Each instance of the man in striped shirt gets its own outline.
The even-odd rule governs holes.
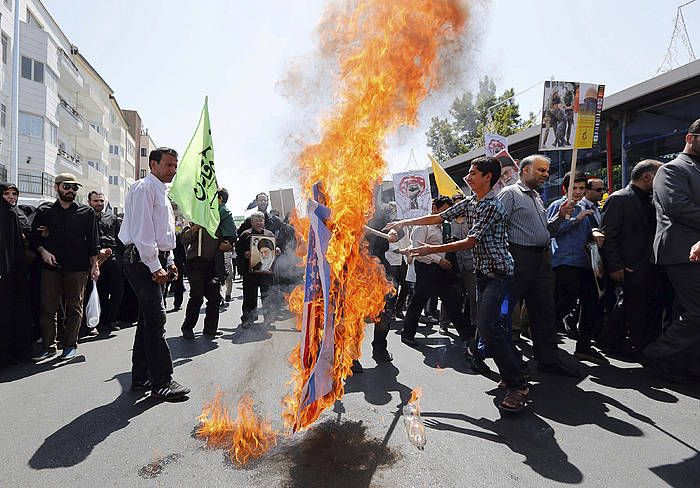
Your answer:
[[[545,207],[536,189],[542,186],[549,176],[550,159],[542,155],[530,155],[520,162],[519,172],[520,178],[516,184],[503,188],[498,196],[507,213],[507,229],[510,252],[515,260],[514,278],[509,290],[509,312],[524,298],[531,325],[534,356],[538,363],[538,370],[542,372],[578,377],[580,372],[565,365],[560,361],[558,343],[555,325],[554,277],[551,265],[550,239],[573,209],[573,202],[568,201],[561,205],[558,212],[551,220],[547,219]]]

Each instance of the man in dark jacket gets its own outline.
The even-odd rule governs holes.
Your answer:
[[[671,380],[683,380],[690,376],[700,376],[700,265],[690,260],[690,250],[700,239],[700,119],[696,119],[690,126],[685,138],[685,149],[672,161],[662,166],[658,171],[653,185],[657,219],[654,247],[657,263],[664,268],[672,284],[680,312],[657,340],[645,347],[643,351],[647,364]]]
[[[631,174],[631,183],[626,187],[613,193],[607,200],[603,211],[602,228],[605,238],[602,254],[607,272],[615,285],[622,287],[624,298],[624,323],[609,321],[598,341],[605,349],[615,352],[626,352],[629,348],[624,341],[629,337],[629,346],[639,350],[657,338],[660,333],[661,322],[660,311],[656,300],[660,271],[654,263],[653,244],[656,227],[656,217],[652,196],[653,182],[661,163],[654,160],[644,160],[635,165]]]

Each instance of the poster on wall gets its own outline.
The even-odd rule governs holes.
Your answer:
[[[393,175],[395,198],[397,204],[398,218],[402,219],[422,216],[430,213],[432,205],[432,197],[430,187],[429,173],[427,169],[397,173]]]
[[[507,138],[498,134],[494,133],[484,133],[485,145],[485,155],[488,157],[495,157],[499,153],[504,150],[508,150]]]
[[[546,81],[544,85],[541,132],[540,134],[539,149],[543,151],[552,150],[569,150],[575,148],[591,148],[597,141],[597,135],[602,110],[604,91],[604,85],[586,83],[562,81]]]
[[[274,263],[276,254],[275,236],[256,235],[252,235],[250,241],[250,272],[268,274],[272,273],[272,267]]]

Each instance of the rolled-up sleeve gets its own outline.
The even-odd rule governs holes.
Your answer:
[[[158,271],[162,267],[158,258],[158,248],[155,235],[155,224],[152,219],[156,216],[144,210],[153,207],[153,203],[146,188],[139,187],[134,189],[131,201],[132,205],[131,210],[130,228],[132,235],[133,242],[139,253],[141,261],[148,267],[151,273]]]

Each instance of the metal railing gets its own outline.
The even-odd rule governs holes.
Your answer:
[[[18,176],[18,188],[21,193],[29,193],[47,196],[53,195],[54,177],[44,172],[39,174],[25,173],[20,172]]]
[[[83,118],[81,114],[63,98],[59,96],[60,105],[70,114],[78,121],[81,122],[83,121]]]

